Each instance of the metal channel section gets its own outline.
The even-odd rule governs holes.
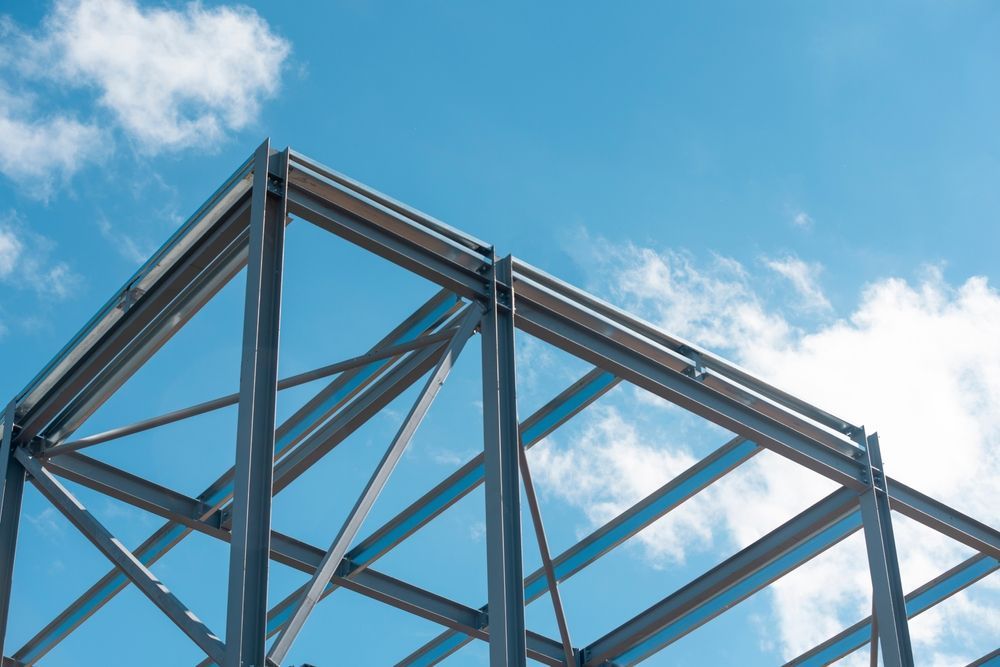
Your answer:
[[[906,620],[997,570],[1000,532],[885,475],[876,438],[863,438],[863,429],[771,385],[752,373],[508,255],[496,261],[494,247],[293,151],[273,152],[267,140],[125,284],[14,399],[3,416],[0,515],[0,655],[9,603],[22,486],[29,478],[116,566],[11,657],[3,656],[4,665],[32,665],[131,582],[206,652],[206,664],[264,666],[266,637],[281,633],[270,657],[279,664],[313,605],[341,587],[443,625],[445,632],[404,659],[402,665],[433,665],[473,640],[488,641],[493,666],[526,664],[622,665],[640,662],[859,529],[865,533],[874,592],[874,618],[861,621],[788,664],[821,664],[838,659],[877,637],[885,665],[912,665]],[[530,476],[523,453],[622,381],[631,383],[734,433],[737,437],[526,577],[521,573],[520,478]],[[841,489],[607,634],[577,649],[572,644],[555,587],[765,448],[836,482]],[[288,216],[298,217],[411,271],[443,289],[362,356],[281,381],[277,377],[282,247]],[[244,266],[248,274],[240,392],[74,441],[72,434]],[[448,372],[461,325],[477,320],[483,345],[484,451],[351,548],[360,523]],[[428,372],[423,390],[340,534],[326,550],[302,543],[270,528],[270,500]],[[81,454],[77,450],[238,403],[237,464],[195,498],[185,496]],[[484,482],[489,604],[476,610],[376,571],[370,565]],[[231,543],[226,644],[212,634],[147,569],[193,530]],[[513,338],[515,327],[591,364],[594,369],[519,424]],[[903,597],[892,530],[892,509],[973,548],[978,554]],[[167,523],[131,552],[119,543],[55,479],[56,474],[167,518]],[[280,388],[332,375],[331,379],[284,424],[274,423],[274,397]],[[307,573],[313,581],[268,610],[267,587],[270,559]],[[561,639],[543,637],[524,629],[524,605],[549,592],[555,600]],[[540,548],[548,552],[533,487],[526,488]],[[972,664],[996,664],[995,651]]]

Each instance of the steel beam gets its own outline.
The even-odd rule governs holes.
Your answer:
[[[609,662],[619,665],[630,665],[638,663],[832,546],[860,528],[857,494],[848,489],[839,489],[733,556],[583,649],[583,666],[596,666]]]
[[[373,562],[483,483],[483,454],[480,453],[352,549],[346,556],[351,562],[362,566]],[[522,422],[520,432],[524,448],[530,448],[618,384],[617,378],[603,371],[593,369]]]
[[[50,472],[175,522],[182,523],[205,535],[228,542],[231,538],[230,531],[218,523],[219,512],[206,519],[197,517],[204,503],[78,453],[60,457],[59,464],[48,460],[44,467]],[[369,568],[346,571],[346,561],[327,581],[330,587],[343,587],[460,632],[471,638],[488,640],[485,617],[483,613],[388,576]],[[311,575],[317,572],[325,556],[323,550],[272,530],[270,545],[270,559]],[[558,658],[561,644],[543,636],[528,632],[528,655],[547,664],[561,664]],[[288,620],[290,605],[283,608],[282,618]],[[275,627],[273,614],[269,619],[269,628]],[[302,592],[301,588],[293,597],[298,600]],[[215,664],[211,659],[206,664]]]
[[[905,604],[908,617],[912,618],[1000,569],[1000,563],[995,558],[982,554],[978,554],[959,564],[913,591],[906,596]],[[872,633],[873,616],[869,616],[785,664],[785,667],[819,667],[834,663],[865,645],[869,640]]]
[[[565,581],[699,492],[760,452],[761,448],[754,443],[738,438],[727,443],[580,541],[554,559],[553,565],[558,581]],[[468,640],[454,633],[446,632],[427,643],[400,664],[426,666],[435,664],[464,646]],[[526,602],[531,602],[542,596],[546,589],[544,569],[540,568],[524,580]]]
[[[353,577],[481,484],[483,480],[483,454],[479,454],[348,552],[342,564]],[[521,425],[521,436],[525,447],[532,446],[616,385],[618,381],[608,374],[595,369],[588,373],[527,418]],[[283,623],[274,619],[285,619],[296,599],[294,593],[276,605],[269,614],[269,633],[273,634],[281,630]],[[323,598],[337,589],[336,583],[332,583],[323,592]]]
[[[43,443],[38,453],[47,457],[56,456],[142,432],[238,404],[240,396],[238,392],[136,422],[72,441],[57,444]],[[453,335],[454,331],[447,330],[371,352],[281,379],[277,384],[278,391],[298,386],[370,364],[377,361],[398,357],[405,353],[431,344],[445,341]]]
[[[381,361],[341,374],[284,423],[277,431],[275,449],[279,456],[288,454],[303,437],[353,396],[364,401],[366,395],[385,395],[387,401],[404,387],[392,390],[397,383],[406,384],[413,375],[424,372],[419,370],[421,363],[411,352],[411,359],[401,361],[363,393],[359,395],[389,364]],[[29,665],[37,661],[127,585],[128,581],[116,570],[112,570],[94,585],[15,653],[15,658]],[[377,350],[400,341],[410,340],[437,326],[457,305],[455,298],[440,291],[394,329],[372,349]],[[159,559],[188,534],[189,528],[169,522],[144,541],[135,552],[148,566]],[[233,469],[229,469],[199,495],[199,499],[217,511],[231,498]]]
[[[727,378],[699,365],[697,359],[685,357],[645,337],[586,310],[583,306],[557,297],[515,273],[515,288],[518,306],[516,317],[520,328],[694,413],[730,431],[762,445],[841,484],[861,491],[865,488],[855,457],[862,450],[846,436],[810,419],[792,412],[764,396],[757,395]]]
[[[1000,666],[1000,648],[998,648],[967,665],[967,667],[995,667]]]
[[[287,152],[271,157],[269,140],[265,140],[255,154],[243,335],[232,520],[232,540],[230,554],[225,667],[261,667],[265,660],[265,647],[273,462],[275,455],[275,422],[280,316],[287,178]]]
[[[860,495],[861,514],[863,519],[865,540],[873,588],[874,605],[883,662],[886,667],[912,667],[914,663],[909,633],[904,593],[902,586],[890,513],[890,505],[877,434],[873,434],[866,439],[867,445],[864,462],[870,487]]]
[[[309,162],[307,158],[293,153],[290,160],[289,183],[289,209],[291,213],[418,274],[463,297],[478,299],[487,295],[488,282],[485,275],[490,268],[489,250],[476,241],[457,232],[450,234],[427,224],[427,218],[417,219],[367,193],[337,182],[323,167]]]
[[[890,508],[931,528],[977,551],[1000,560],[1000,531],[984,524],[888,476],[887,479]]]
[[[18,396],[18,414],[21,422],[31,426],[22,432],[25,440],[31,438],[85,386],[89,383],[104,366],[126,348],[129,341],[161,312],[163,307],[172,299],[246,227],[248,196],[250,185],[250,160],[246,160],[223,184],[136,272],[26,387]]]
[[[514,301],[510,257],[494,262],[491,273],[491,289],[489,303],[482,320],[482,361],[485,489],[486,507],[487,574],[490,611],[490,662],[493,667],[522,667],[526,664],[521,534],[520,529],[520,492],[518,458],[520,443],[517,418],[514,325]]]
[[[13,455],[12,444],[15,427],[16,400],[11,400],[4,413],[4,429],[0,449],[0,495],[0,657],[5,655],[4,649],[11,594],[12,581],[25,473],[21,464]]]
[[[213,660],[222,660],[226,649],[221,640],[215,635],[157,579],[145,565],[117,539],[67,490],[35,459],[30,456],[24,448],[19,448],[14,455],[30,475],[32,482],[46,498],[145,595],[186,635]]]
[[[440,390],[467,341],[481,319],[476,305],[468,307],[462,317],[461,324],[430,375],[412,407],[348,516],[303,593],[288,622],[270,649],[267,658],[270,663],[277,666],[281,664],[333,574],[340,565],[343,557],[403,453]]]
[[[515,273],[554,295],[577,303],[604,319],[631,330],[681,355],[696,357],[700,365],[745,387],[750,391],[839,433],[850,433],[855,427],[843,419],[818,408],[754,376],[742,368],[688,340],[679,337],[616,307],[574,286],[564,282],[520,260],[515,258]]]

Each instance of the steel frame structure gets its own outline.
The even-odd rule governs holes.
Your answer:
[[[126,586],[135,585],[205,653],[204,665],[255,666],[280,664],[315,605],[341,587],[441,624],[444,633],[399,661],[401,665],[433,665],[474,639],[489,642],[491,665],[524,665],[528,658],[550,665],[629,665],[640,662],[855,532],[863,530],[873,586],[873,615],[787,664],[825,665],[869,643],[888,667],[913,665],[907,620],[998,569],[1000,532],[886,476],[875,435],[791,396],[688,341],[670,335],[508,255],[497,259],[493,247],[287,149],[275,152],[267,139],[174,235],[147,261],[7,407],[4,413],[0,471],[0,633],[5,633],[22,492],[28,480],[113,563],[113,568],[27,643],[8,654],[0,637],[4,665],[33,665]],[[600,638],[574,646],[559,595],[559,584],[766,448],[838,483],[840,488],[757,541]],[[563,553],[551,556],[524,452],[623,380],[632,383],[736,434],[735,438]],[[294,215],[436,283],[442,290],[360,357],[281,380],[277,375],[284,232]],[[78,428],[226,283],[247,268],[240,393],[74,441]],[[362,522],[467,341],[478,330],[482,339],[484,451],[371,534],[356,542]],[[270,525],[270,500],[397,396],[426,375],[424,387],[341,529],[326,550],[283,535]],[[87,447],[238,403],[235,465],[197,497],[186,496],[80,453]],[[488,604],[475,609],[378,572],[373,563],[481,484],[485,484]],[[208,629],[148,568],[193,530],[231,543],[225,641]],[[593,364],[593,369],[523,421],[516,411],[515,328]],[[892,509],[973,548],[978,554],[906,595],[900,581],[890,514]],[[161,516],[167,523],[136,548],[128,551],[57,479],[64,478]],[[307,585],[268,608],[268,567],[272,559],[310,575]],[[277,391],[320,378],[330,381],[283,424],[274,423]],[[558,640],[526,630],[523,605],[549,594],[560,632]],[[521,557],[520,490],[523,485],[543,565],[525,577]],[[974,664],[1000,661],[995,651]]]

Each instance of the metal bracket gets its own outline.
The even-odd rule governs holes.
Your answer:
[[[138,287],[133,286],[124,291],[120,297],[117,306],[119,309],[126,313],[137,304],[140,299],[145,295],[146,291]]]

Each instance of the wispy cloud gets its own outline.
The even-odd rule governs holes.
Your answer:
[[[142,264],[152,253],[153,248],[140,247],[139,243],[131,236],[116,229],[105,216],[99,216],[96,221],[100,232],[103,238],[108,241],[123,258],[135,264]]]
[[[78,120],[70,114],[54,113],[39,117],[31,96],[14,92],[0,80],[0,141],[4,147],[0,154],[0,172],[24,188],[29,195],[42,199],[48,198],[56,184],[71,177],[86,164],[104,153],[101,148],[103,133],[95,124]],[[6,66],[0,53],[0,67]],[[0,28],[0,39],[5,35]]]
[[[32,291],[38,296],[50,299],[65,299],[72,295],[81,282],[80,276],[73,271],[67,263],[52,258],[54,243],[47,237],[32,231],[13,211],[0,216],[0,281],[15,288]]]
[[[818,283],[818,277],[823,268],[817,263],[808,263],[794,256],[786,256],[780,259],[765,259],[765,265],[774,272],[787,279],[801,299],[801,304],[808,309],[818,311],[827,311],[831,309],[831,304]]]
[[[796,227],[802,229],[809,229],[813,227],[815,223],[814,219],[809,214],[799,209],[792,214],[792,224]]]
[[[676,334],[717,349],[781,387],[880,434],[887,469],[893,476],[993,525],[1000,523],[1000,449],[1000,352],[1000,294],[981,276],[952,286],[933,267],[915,282],[893,277],[867,285],[854,311],[842,319],[809,324],[766,292],[767,282],[736,261],[718,256],[700,263],[688,253],[602,243],[604,261],[590,263],[592,284],[607,297],[638,312]],[[682,509],[648,531],[668,530],[670,539],[640,538],[649,563],[655,567],[718,543],[743,547],[833,489],[832,484],[770,452],[764,452]],[[554,450],[538,449],[546,464],[533,467],[547,492],[581,508],[592,524],[637,498],[648,486],[650,471],[670,472],[689,460],[688,453],[645,421],[627,422],[614,412],[588,411],[581,419],[584,436],[579,443],[562,443],[557,433]],[[787,659],[869,613],[871,598],[863,542],[857,535],[768,588],[780,639],[777,648]],[[926,616],[911,626],[918,651],[928,662],[978,649],[1000,622],[1000,605],[980,588],[957,596],[939,612],[948,623]],[[903,578],[910,590],[968,556],[968,549],[913,522],[896,521]],[[783,275],[817,303],[828,302],[808,269],[794,261],[781,260],[767,269]],[[702,521],[684,533],[685,511],[700,513]],[[573,460],[601,461],[601,465],[572,465]],[[608,490],[609,469],[620,488]],[[712,525],[708,536],[696,531]]]

